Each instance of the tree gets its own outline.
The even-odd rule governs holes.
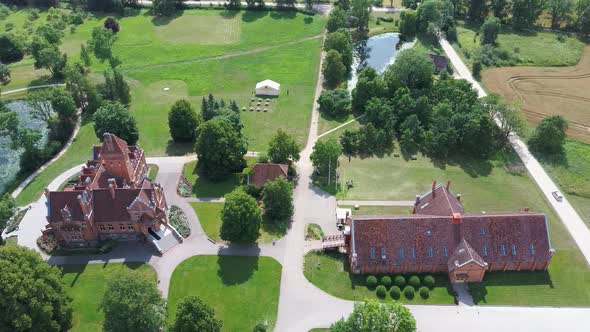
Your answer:
[[[469,18],[472,21],[477,22],[481,22],[487,15],[487,11],[488,9],[485,0],[469,0],[469,8],[468,12]]]
[[[385,97],[387,90],[387,88],[381,75],[378,75],[376,71],[371,67],[366,67],[358,73],[357,82],[356,86],[351,93],[352,97],[352,109],[357,112],[363,113],[367,102],[374,97]]]
[[[72,314],[71,299],[67,294],[61,276],[61,272],[59,268],[49,265],[40,257],[39,253],[21,246],[5,246],[0,248],[0,294],[2,301],[0,308],[0,326],[7,331],[67,331],[71,326]]]
[[[286,163],[290,160],[296,162],[299,160],[300,156],[299,152],[301,148],[294,138],[286,132],[283,129],[279,128],[276,133],[271,139],[269,143],[269,148],[267,153],[269,157],[273,163]]]
[[[159,16],[170,16],[173,14],[179,3],[182,5],[182,1],[174,0],[155,0],[153,1],[152,2],[152,10],[154,15]]]
[[[349,113],[351,100],[348,91],[345,89],[336,89],[332,90],[323,90],[320,96],[317,101],[319,105],[319,111],[336,117],[343,116]]]
[[[440,5],[439,0],[425,0],[418,6],[417,11],[419,29],[417,29],[421,32],[426,32],[429,23],[434,23],[438,26],[441,18]]]
[[[1,63],[0,64],[0,84],[4,84],[9,81],[10,81],[11,76],[10,69],[5,64]]]
[[[61,44],[61,40],[64,35],[64,31],[60,30],[49,24],[43,24],[37,28],[36,32],[36,36],[40,37],[46,41],[50,44],[57,46]]]
[[[207,177],[214,180],[220,180],[226,178],[234,172],[240,172],[245,165],[243,158],[247,151],[247,144],[246,140],[242,135],[241,131],[237,130],[226,117],[216,117],[200,125],[195,147],[199,162],[199,166]]]
[[[551,17],[551,28],[555,29],[559,28],[560,23],[570,14],[573,8],[573,0],[546,0],[546,6],[549,13]]]
[[[27,97],[27,103],[31,109],[31,114],[34,118],[42,121],[48,123],[53,116],[54,115],[53,110],[51,107],[51,101],[50,101],[52,93],[50,89],[41,89],[37,90],[33,90],[28,92]]]
[[[53,44],[43,38],[36,36],[31,46],[32,51],[32,55],[35,61],[34,64],[35,68],[43,68],[49,70],[53,78],[60,78],[63,76],[63,72],[67,63],[67,56],[65,53],[61,54],[57,44]]]
[[[360,145],[361,139],[358,131],[345,130],[340,137],[340,143],[342,147],[343,153],[350,158],[360,152]]]
[[[12,33],[5,33],[0,35],[0,62],[7,63],[15,62],[20,61],[24,57],[25,51],[25,40],[17,35]]]
[[[241,6],[241,1],[239,0],[229,0],[228,3],[228,8],[237,9],[239,9]]]
[[[328,50],[324,63],[322,67],[322,73],[328,85],[334,87],[340,84],[344,80],[347,71],[345,66],[342,60],[342,57],[340,53],[334,50]]]
[[[497,18],[492,16],[487,18],[480,28],[480,41],[481,45],[489,44],[494,45],[496,44],[498,35],[500,30],[500,20]]]
[[[262,199],[264,206],[264,214],[272,220],[282,222],[287,221],[292,217],[294,209],[293,200],[293,184],[281,176],[272,181],[266,183],[262,192]]]
[[[94,115],[94,127],[97,138],[101,139],[105,133],[113,134],[126,141],[130,145],[135,145],[139,138],[139,133],[134,115],[130,112],[119,102],[105,101]]]
[[[534,130],[528,142],[529,147],[535,152],[549,154],[556,154],[562,152],[563,146],[566,136],[566,131],[568,128],[568,122],[562,116],[556,115],[552,115],[544,118]]]
[[[400,147],[402,151],[406,155],[413,155],[417,153],[421,144],[422,144],[424,137],[424,131],[417,116],[414,114],[409,116],[408,116],[400,126],[401,137],[400,142]]]
[[[195,131],[201,122],[198,115],[188,100],[182,99],[175,102],[168,115],[168,122],[170,133],[174,141],[179,142],[190,142],[194,140],[195,136]]]
[[[481,100],[482,108],[489,113],[492,118],[496,119],[499,124],[499,129],[500,139],[503,143],[507,143],[510,133],[521,133],[526,125],[520,111],[517,107],[506,104],[498,95],[489,95]]]
[[[156,286],[154,280],[138,272],[130,270],[123,270],[110,276],[107,281],[103,299],[100,304],[100,308],[103,312],[105,316],[103,327],[104,331],[111,332],[127,331],[132,332],[138,331],[155,332],[160,331],[165,321],[166,309],[165,301]]]
[[[131,98],[130,89],[122,73],[118,69],[113,69],[112,74],[108,71],[104,71],[104,84],[99,85],[99,89],[102,96],[102,98],[113,101],[118,101],[127,106],[130,104]]]
[[[326,27],[328,32],[333,32],[338,30],[342,28],[346,28],[347,26],[347,22],[348,16],[346,11],[339,7],[335,7],[330,13],[327,23]]]
[[[85,44],[81,44],[80,55],[80,57],[84,65],[84,66],[88,67],[92,65],[92,61],[88,48]]]
[[[432,85],[432,76],[434,72],[432,61],[429,56],[424,53],[414,49],[408,49],[399,53],[395,62],[387,68],[384,74],[384,79],[390,93],[394,93],[399,88],[405,87],[411,90],[428,90]]]
[[[581,14],[578,18],[578,28],[580,32],[581,33],[585,35],[589,34],[590,32],[590,6],[588,6]]]
[[[100,97],[95,87],[85,75],[85,70],[81,66],[71,65],[67,65],[64,74],[66,88],[71,94],[75,102],[77,107],[82,109],[82,112],[89,114],[93,114],[97,110],[101,103]]]
[[[91,38],[88,43],[88,46],[92,49],[95,56],[101,63],[108,61],[110,62],[112,68],[114,68],[119,64],[119,60],[113,56],[112,52],[112,48],[117,39],[116,34],[111,30],[100,26],[93,29]]]
[[[0,233],[5,228],[7,223],[12,217],[16,212],[16,203],[12,195],[6,193],[0,197]]]
[[[414,36],[417,31],[417,13],[413,10],[407,9],[401,11],[400,16],[400,33],[405,36]]]
[[[119,23],[116,19],[112,17],[108,17],[105,21],[104,24],[104,28],[107,29],[111,30],[114,34],[118,33],[120,31],[120,27]]]
[[[402,0],[401,3],[403,7],[414,10],[416,9],[418,5],[418,1],[416,0]]]
[[[342,319],[331,326],[331,332],[349,332],[353,331],[358,332],[412,332],[416,331],[416,322],[413,316],[409,310],[399,302],[390,302],[382,303],[373,299],[360,303],[356,303],[353,311],[347,319]]]
[[[512,23],[515,29],[522,30],[527,28],[531,28],[543,11],[544,7],[544,0],[512,0]]]
[[[259,231],[262,220],[262,214],[261,210],[253,197],[240,190],[235,191],[225,196],[225,203],[221,213],[222,224],[220,231],[220,235],[223,240],[233,242],[255,242],[260,235]]]
[[[370,17],[371,5],[369,0],[352,0],[351,2],[350,15],[354,22],[355,26],[358,31],[364,31],[368,30],[368,25]]]
[[[52,110],[58,115],[59,119],[65,120],[70,119],[77,113],[76,105],[72,96],[70,92],[63,88],[53,88],[51,91],[51,95],[49,101],[51,105]]]
[[[314,146],[310,158],[315,169],[322,174],[328,175],[329,172],[334,175],[337,168],[338,158],[342,153],[342,149],[341,145],[337,142],[335,138],[331,138],[324,141],[317,141]]]
[[[216,319],[214,311],[210,306],[205,303],[197,296],[186,296],[178,303],[174,322],[169,329],[170,332],[189,332],[198,331],[217,332],[221,331],[222,325],[222,321]]]
[[[328,34],[325,41],[324,46],[324,51],[335,50],[341,55],[342,61],[346,69],[346,73],[350,72],[353,60],[353,49],[352,38],[347,29],[342,29]]]
[[[492,10],[493,15],[501,20],[503,20],[507,15],[508,0],[491,0],[490,2],[490,6]]]

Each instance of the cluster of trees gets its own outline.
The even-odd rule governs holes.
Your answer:
[[[356,303],[353,311],[346,319],[344,318],[331,325],[330,330],[334,332],[368,331],[377,332],[416,332],[416,321],[408,308],[398,302],[393,302],[381,303],[376,300],[368,300],[363,303]]]
[[[370,17],[372,3],[368,0],[340,0],[334,3],[334,8],[330,13],[327,24],[327,32],[333,32],[343,28],[354,28],[359,35],[365,35],[368,31],[368,25]]]
[[[327,85],[331,87],[336,87],[347,78],[350,73],[353,60],[353,44],[352,37],[349,31],[343,27],[333,32],[328,32],[324,45],[324,51],[327,52],[322,69],[322,73]]]
[[[489,15],[493,15],[504,23],[511,24],[516,30],[528,29],[533,28],[540,16],[545,12],[550,17],[551,23],[551,28],[556,29],[564,26],[570,30],[574,30],[586,34],[590,32],[590,1],[585,0],[493,0],[488,2],[481,0],[456,1],[453,1],[457,15],[461,17],[465,17],[473,22],[480,23],[486,20]]]
[[[417,1],[405,2],[407,9],[403,10],[400,15],[400,33],[405,36],[413,36],[418,32],[435,39],[442,33],[446,34],[448,38],[452,40],[456,39],[456,35],[454,19],[455,13],[455,5],[449,0],[426,0],[418,4]]]
[[[345,155],[371,155],[389,153],[393,147],[393,138],[397,139],[403,154],[407,157],[420,151],[435,159],[444,159],[453,155],[459,154],[482,159],[488,158],[506,143],[507,135],[494,124],[493,117],[501,112],[508,113],[509,107],[496,103],[488,103],[479,100],[476,93],[467,81],[451,79],[444,71],[437,80],[433,81],[433,67],[430,58],[424,53],[412,49],[400,52],[394,64],[389,67],[381,77],[373,69],[367,68],[359,73],[359,81],[352,94],[353,98],[352,104],[356,111],[365,114],[366,124],[358,130],[345,132],[339,139]],[[506,120],[510,122],[509,130],[517,126],[518,118],[513,117]]]
[[[13,216],[16,212],[16,203],[14,199],[10,194],[7,193],[0,197],[0,233],[5,229],[8,222]],[[2,239],[0,239],[0,244],[2,244]]]
[[[4,329],[12,331],[68,331],[72,324],[72,300],[67,294],[59,269],[44,262],[37,252],[17,245],[0,247],[0,271],[3,277],[0,281],[0,293],[4,302],[0,309],[0,324]],[[102,297],[99,308],[105,314],[103,329],[108,332],[121,331],[135,331],[158,332],[165,326],[166,314],[166,302],[157,288],[155,282],[140,272],[126,269],[108,276],[104,294],[95,294]],[[214,309],[195,296],[187,296],[178,303],[175,318],[166,330],[174,332],[195,331],[205,331],[220,332],[223,323],[215,317]]]
[[[152,11],[155,16],[171,16],[175,11],[184,7],[184,0],[152,0]]]
[[[542,156],[551,158],[556,156],[558,157],[564,153],[563,149],[563,145],[565,142],[566,136],[566,132],[568,128],[568,122],[561,116],[556,115],[552,116],[549,116],[543,119],[534,130],[528,141],[528,145],[533,152]]]
[[[84,6],[89,11],[94,11],[110,13],[114,13],[123,14],[126,7],[127,8],[137,8],[140,0],[78,0],[78,4]]]

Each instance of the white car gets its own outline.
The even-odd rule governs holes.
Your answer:
[[[563,200],[563,195],[558,191],[553,191],[552,194],[555,199],[559,202],[562,202]]]

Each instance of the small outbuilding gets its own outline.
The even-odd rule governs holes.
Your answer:
[[[269,79],[256,83],[256,95],[267,96],[278,96],[279,94],[280,88],[280,84]]]
[[[266,183],[275,179],[281,176],[288,178],[288,165],[284,164],[262,163],[256,163],[250,172],[247,177],[247,184],[256,186],[261,187]]]

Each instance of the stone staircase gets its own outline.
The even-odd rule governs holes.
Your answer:
[[[155,233],[158,235],[159,239],[158,239],[150,234],[149,236],[149,240],[155,247],[159,253],[163,254],[174,246],[183,242],[182,236],[178,232],[172,225],[162,224],[160,226],[160,231]]]

